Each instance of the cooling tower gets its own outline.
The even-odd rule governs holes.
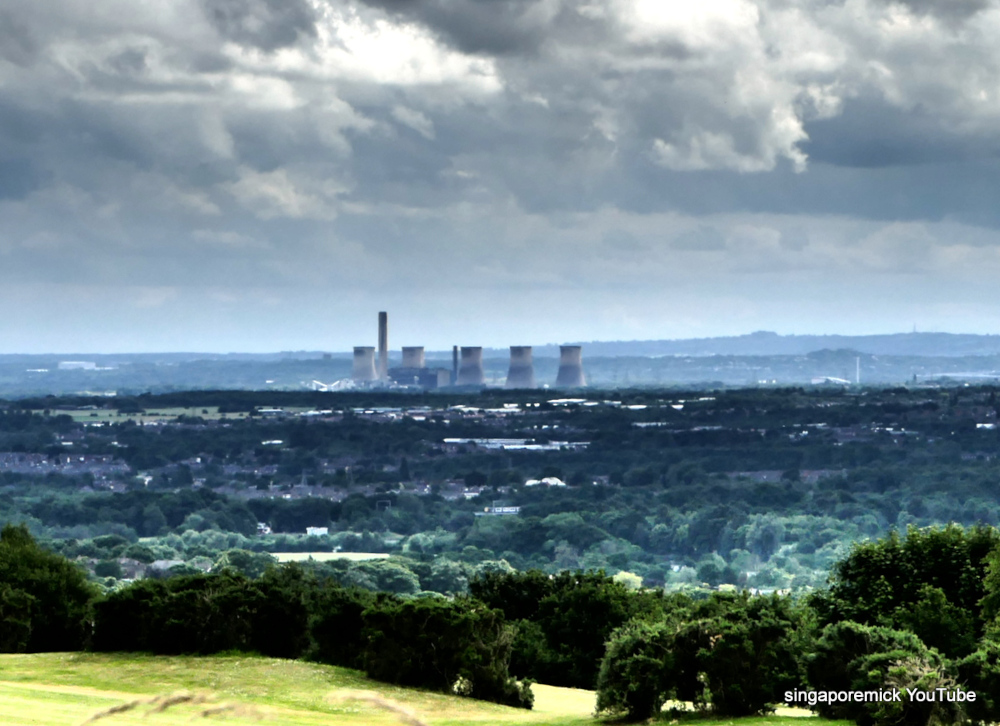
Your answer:
[[[456,384],[460,386],[467,385],[484,385],[485,379],[483,365],[483,351],[482,347],[467,347],[463,346],[460,350],[460,362]]]
[[[510,364],[506,381],[506,388],[522,389],[527,388],[535,388],[536,384],[533,363],[533,354],[531,346],[510,346]]]
[[[354,353],[352,379],[356,382],[368,382],[376,380],[378,378],[375,366],[375,348],[368,346],[354,347]]]
[[[378,372],[378,378],[385,381],[388,377],[388,335],[387,312],[379,312],[378,317],[378,343],[379,347]]]
[[[560,346],[560,362],[555,386],[564,388],[581,387],[586,385],[582,364],[582,346]]]
[[[425,358],[424,347],[402,347],[402,359],[401,368],[421,369],[426,367],[425,362]]]

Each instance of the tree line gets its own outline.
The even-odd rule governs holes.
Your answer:
[[[270,566],[255,578],[226,567],[216,573],[139,581],[108,594],[98,594],[75,564],[39,546],[24,527],[5,526],[0,536],[0,651],[83,650],[205,654],[237,650],[287,658],[302,658],[360,669],[375,679],[530,708],[532,681],[598,690],[598,711],[632,720],[654,717],[668,699],[687,701],[726,717],[766,713],[793,691],[919,691],[976,694],[976,698],[820,703],[811,704],[823,717],[852,719],[861,726],[943,723],[989,724],[1000,719],[1000,532],[991,527],[950,527],[918,529],[859,544],[834,569],[829,587],[803,598],[731,592],[700,598],[639,588],[599,572],[482,571],[469,585],[469,596],[403,597],[348,587],[316,570],[294,565]]]

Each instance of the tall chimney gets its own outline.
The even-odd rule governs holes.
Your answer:
[[[355,382],[369,382],[377,379],[377,374],[375,366],[375,347],[363,346],[361,347],[354,347],[354,352],[352,378]]]
[[[459,347],[457,346],[453,346],[452,357],[452,368],[451,381],[452,385],[457,385],[459,365]]]
[[[555,386],[565,388],[582,387],[586,385],[582,364],[582,346],[560,346],[560,362]]]
[[[425,362],[425,356],[424,347],[411,346],[402,348],[402,359],[401,368],[410,368],[421,369],[426,367]]]
[[[526,389],[536,387],[536,383],[533,365],[533,352],[531,346],[510,346],[510,364],[506,381],[506,388]]]
[[[460,350],[461,359],[457,377],[456,385],[484,385],[485,379],[483,365],[483,351],[482,347],[467,347],[463,346]]]
[[[378,362],[378,378],[385,381],[388,377],[388,333],[387,312],[379,312],[378,317],[378,351],[379,355]]]

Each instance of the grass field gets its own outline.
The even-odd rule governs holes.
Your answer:
[[[57,411],[69,415],[78,423],[117,423],[131,419],[139,424],[172,421],[181,415],[196,416],[209,420],[214,420],[222,418],[237,419],[246,418],[247,414],[242,412],[225,414],[220,414],[217,407],[175,407],[167,408],[150,409],[141,414],[131,413],[120,413],[114,409],[101,409],[93,410],[87,409],[64,411]]]
[[[239,655],[198,658],[74,653],[70,654],[0,655],[0,723],[30,726],[81,726],[85,723],[112,726],[124,724],[157,726],[209,722],[232,724],[264,723],[279,726],[382,725],[477,726],[492,723],[530,726],[596,726],[601,722],[593,718],[593,692],[535,685],[536,707],[530,712],[472,700],[375,683],[355,671],[323,665]],[[739,720],[739,726],[804,726],[818,719],[774,716],[765,718]],[[720,726],[733,723],[732,719],[698,721],[699,726]]]

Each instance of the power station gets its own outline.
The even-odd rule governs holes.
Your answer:
[[[481,386],[485,384],[485,375],[483,365],[483,347],[471,347],[463,346],[460,350],[460,360],[456,382],[457,386]]]
[[[510,362],[505,387],[509,389],[528,389],[536,387],[533,359],[533,351],[531,346],[510,346]]]
[[[560,346],[560,362],[556,380],[556,387],[567,388],[582,387],[586,385],[582,364],[582,347],[577,345]]]
[[[451,369],[440,367],[428,368],[424,346],[406,346],[402,348],[401,365],[390,368],[387,312],[378,312],[377,359],[375,346],[358,346],[354,348],[352,381],[363,386],[401,385],[428,388],[440,388],[448,386],[481,387],[487,385],[483,359],[483,348],[479,346],[453,346]],[[510,346],[510,360],[505,385],[507,389],[528,389],[537,387],[532,346]],[[560,345],[560,359],[555,388],[574,388],[586,386],[586,381],[582,364],[582,347],[578,345]]]
[[[353,381],[366,383],[374,381],[378,378],[375,366],[375,347],[355,346],[354,351],[352,377]]]

